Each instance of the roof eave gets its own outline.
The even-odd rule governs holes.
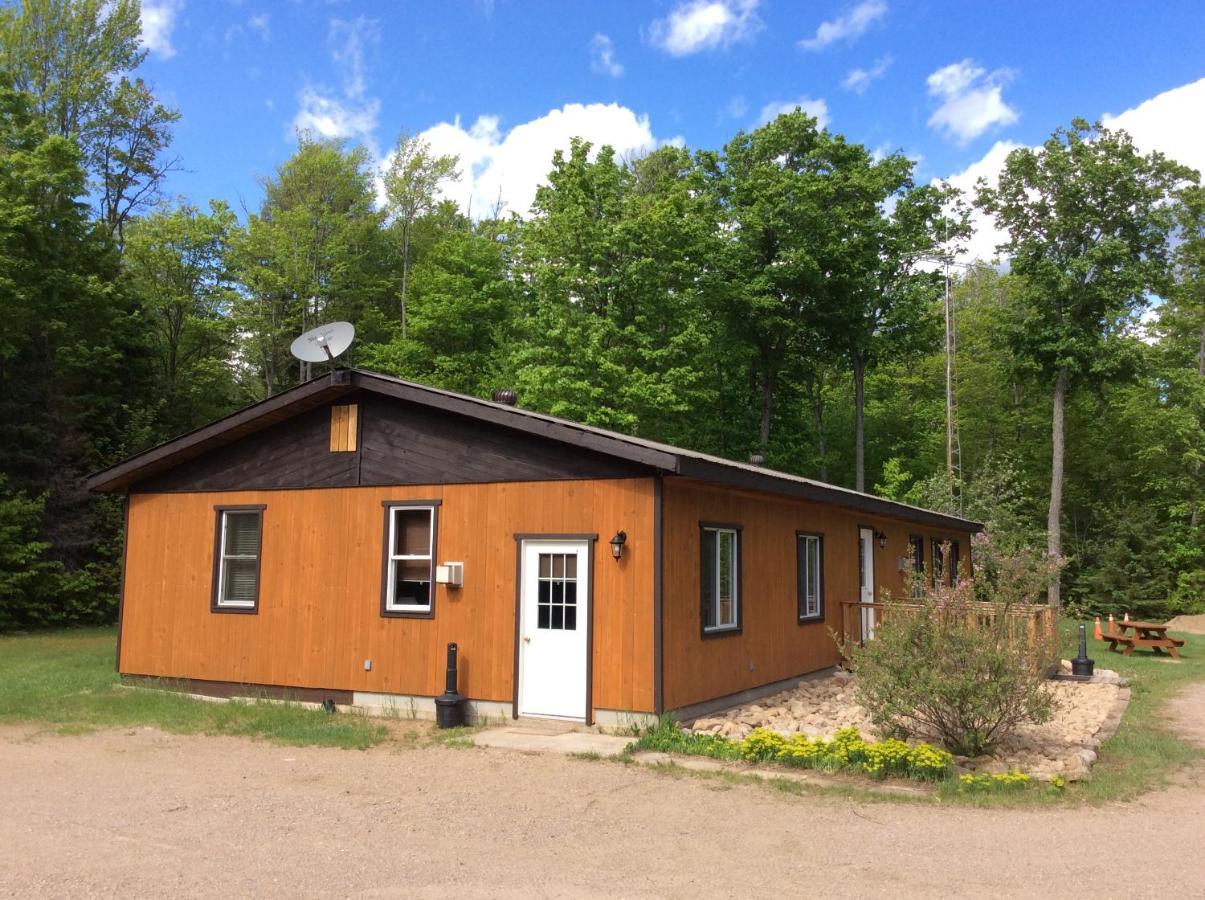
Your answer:
[[[801,480],[767,471],[760,471],[738,466],[728,466],[706,460],[682,457],[679,474],[699,480],[731,487],[793,497],[935,528],[962,531],[982,531],[984,526],[979,522],[915,507],[871,495],[837,489],[820,483]]]

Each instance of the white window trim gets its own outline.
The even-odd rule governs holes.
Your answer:
[[[704,626],[703,631],[708,634],[735,631],[741,629],[740,601],[740,529],[728,527],[703,525],[702,530],[704,536],[714,535],[715,547],[714,591],[711,600],[713,615],[716,625]],[[721,534],[731,535],[731,561],[730,570],[732,581],[732,623],[720,623],[721,597]]]
[[[389,510],[387,592],[385,608],[386,612],[419,613],[431,613],[435,587],[434,578],[429,581],[428,600],[426,604],[399,603],[395,601],[397,563],[408,561],[427,561],[431,570],[434,564],[434,548],[436,519],[434,506],[426,504],[414,505],[390,505]],[[399,512],[412,512],[421,510],[428,512],[429,522],[428,552],[424,555],[412,554],[395,554],[396,540],[396,524]]]
[[[258,567],[262,546],[259,546],[257,554],[227,554],[227,528],[228,518],[231,514],[256,515],[262,536],[262,510],[254,509],[222,509],[221,514],[221,532],[219,546],[219,564],[216,606],[220,608],[237,609],[254,609],[258,605],[259,575]],[[227,560],[246,560],[248,559],[257,561],[256,586],[257,599],[249,600],[233,600],[225,598]]]

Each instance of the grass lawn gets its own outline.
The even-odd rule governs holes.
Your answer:
[[[1205,751],[1174,734],[1163,714],[1163,704],[1189,683],[1205,681],[1205,635],[1176,634],[1186,641],[1180,662],[1157,656],[1150,651],[1138,650],[1130,657],[1107,651],[1108,644],[1092,640],[1089,622],[1088,655],[1096,660],[1096,667],[1115,670],[1130,680],[1131,700],[1117,733],[1101,747],[1099,762],[1093,767],[1093,781],[1082,789],[1085,799],[1096,802],[1130,799],[1145,791],[1163,785],[1177,768],[1205,757]],[[1062,625],[1064,657],[1071,658],[1078,654],[1076,624],[1065,620]]]
[[[287,704],[253,701],[229,703],[206,702],[171,692],[122,687],[114,668],[116,631],[113,627],[0,637],[0,723],[44,723],[60,733],[78,733],[104,727],[152,726],[171,732],[235,735],[266,739],[283,744],[318,745],[363,749],[390,738],[387,725],[359,714],[328,714],[323,711]]]

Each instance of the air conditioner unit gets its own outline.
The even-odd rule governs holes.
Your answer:
[[[463,562],[446,562],[436,567],[436,582],[451,587],[458,587],[462,586],[463,580]]]

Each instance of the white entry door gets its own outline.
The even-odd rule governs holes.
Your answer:
[[[873,603],[875,599],[874,572],[874,531],[869,528],[859,528],[859,559],[860,603]],[[874,637],[875,611],[872,607],[861,607],[861,632],[863,639],[870,639]]]
[[[518,713],[524,715],[585,720],[586,712],[589,603],[589,544],[583,541],[527,540],[523,542],[521,570]]]

